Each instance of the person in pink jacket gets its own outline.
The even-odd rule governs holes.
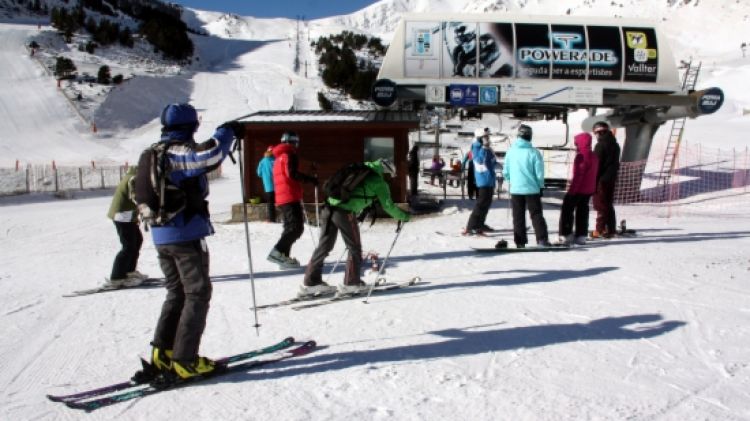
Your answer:
[[[592,136],[586,132],[575,135],[574,140],[577,151],[573,165],[573,173],[568,190],[563,200],[559,223],[559,242],[568,245],[574,242],[580,245],[585,244],[588,231],[589,207],[589,201],[596,189],[596,182],[599,163],[598,158],[592,151]],[[575,218],[575,232],[573,235],[573,226]]]

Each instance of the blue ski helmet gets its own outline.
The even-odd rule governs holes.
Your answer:
[[[198,126],[198,120],[197,113],[194,107],[186,103],[182,103],[178,104],[168,104],[163,110],[161,114],[161,122],[165,130],[185,130],[189,129],[194,131]]]

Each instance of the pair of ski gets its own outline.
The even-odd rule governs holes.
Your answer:
[[[138,285],[134,286],[113,287],[109,286],[102,286],[89,289],[79,290],[63,295],[63,297],[75,297],[89,295],[99,293],[132,289],[143,289],[160,287],[164,285],[164,279],[154,278],[147,278]]]
[[[358,294],[349,294],[341,295],[334,292],[312,296],[296,297],[278,302],[262,305],[257,305],[256,310],[281,307],[293,305],[292,310],[300,310],[325,305],[356,298],[366,295],[366,291]],[[374,295],[389,291],[405,288],[416,285],[421,281],[420,277],[416,276],[403,281],[379,283],[373,288],[372,294]]]
[[[131,380],[77,393],[66,395],[47,395],[48,399],[55,402],[60,402],[71,408],[84,410],[88,412],[110,405],[143,397],[164,391],[181,387],[232,373],[256,369],[263,366],[307,354],[313,351],[316,346],[315,341],[311,340],[296,346],[294,338],[288,337],[272,346],[229,356],[216,360],[216,370],[210,374],[185,380],[179,379],[168,382],[141,383]],[[150,365],[144,361],[144,371]],[[257,358],[268,354],[267,358]]]

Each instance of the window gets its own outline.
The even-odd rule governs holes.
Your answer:
[[[364,145],[364,161],[373,161],[379,159],[386,158],[395,162],[394,157],[394,138],[390,137],[373,137],[369,138],[365,138]]]

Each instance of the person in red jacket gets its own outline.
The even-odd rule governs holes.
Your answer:
[[[568,190],[563,200],[559,223],[559,241],[567,246],[574,242],[580,245],[585,244],[588,231],[589,207],[590,198],[596,190],[596,186],[599,163],[598,157],[592,152],[592,136],[585,132],[575,135],[574,140],[577,151],[573,164],[573,173]],[[575,235],[573,231],[574,213],[575,215]]]
[[[276,204],[282,215],[283,221],[283,231],[281,237],[268,256],[267,259],[285,269],[299,267],[300,263],[297,259],[290,256],[291,247],[296,240],[300,238],[304,230],[304,220],[302,204],[302,187],[301,182],[307,182],[315,185],[319,184],[317,178],[299,172],[299,165],[297,151],[299,144],[299,138],[296,133],[287,131],[281,136],[281,143],[273,148],[274,161],[273,172],[274,189],[276,197]]]

